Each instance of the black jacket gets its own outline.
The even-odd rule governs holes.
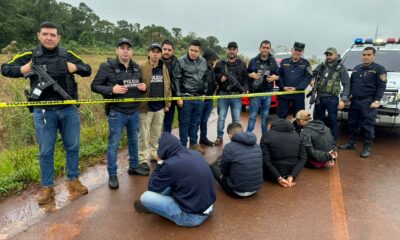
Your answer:
[[[269,55],[267,60],[262,60],[260,55],[259,53],[256,57],[250,60],[249,65],[247,71],[249,74],[254,72],[259,74],[263,74],[262,79],[257,79],[257,80],[250,78],[249,79],[249,89],[251,93],[265,92],[272,91],[274,86],[274,82],[269,82],[266,80],[268,76],[274,75],[278,75],[279,77],[279,68],[277,63],[275,59],[271,54]]]
[[[163,59],[164,62],[168,69],[169,74],[171,82],[172,90],[172,96],[176,96],[176,92],[173,86],[175,81],[174,78],[173,74],[173,70],[178,60],[178,58],[174,55],[172,55],[171,60],[168,62]]]
[[[232,142],[227,144],[224,148],[221,158],[220,167],[223,176],[227,178],[228,185],[236,192],[251,192],[259,190],[263,181],[262,164],[262,153],[260,147],[257,143],[257,139],[254,133],[245,132],[241,132],[235,134],[232,138]]]
[[[301,142],[305,146],[307,153],[307,159],[314,160],[320,162],[326,162],[331,160],[331,156],[328,152],[332,150],[337,150],[336,142],[333,137],[329,128],[325,126],[323,122],[319,120],[313,120],[306,125],[303,129],[300,134]]]
[[[177,96],[183,96],[186,94],[197,96],[201,96],[207,94],[207,83],[208,85],[207,76],[207,65],[206,60],[202,57],[200,57],[196,60],[191,60],[187,54],[179,58],[174,68],[173,73],[174,80],[173,87],[176,92]]]
[[[163,192],[166,188],[171,187],[171,195],[185,213],[202,213],[210,207],[216,201],[215,180],[207,162],[199,152],[189,150],[181,145],[179,139],[169,133],[164,132],[159,141],[159,147],[157,151],[158,156],[164,160],[162,164],[158,164],[156,168],[151,175],[149,179],[148,190],[159,193]]]
[[[248,82],[248,76],[246,68],[246,64],[240,59],[238,58],[234,63],[228,62],[225,58],[217,63],[214,70],[218,86],[218,95],[224,95],[229,94],[233,92],[242,92],[241,87],[243,87],[245,91],[249,91]],[[240,87],[232,80],[228,80],[221,82],[222,75],[223,76],[227,77],[227,71],[232,75],[241,86]]]
[[[281,176],[289,175],[296,177],[303,167],[306,161],[306,152],[304,146],[301,144],[299,135],[294,131],[292,123],[283,119],[279,119],[272,124],[270,131],[265,134],[263,134],[260,145],[263,153],[264,173],[272,175],[273,179],[277,179]],[[285,173],[280,170],[288,168],[292,169],[290,171]]]
[[[136,85],[139,83],[143,83],[142,74],[140,67],[132,59],[130,62],[128,68],[120,62],[118,58],[114,59],[110,59],[106,62],[101,64],[97,73],[91,85],[91,89],[92,91],[103,95],[104,98],[110,99],[133,98],[138,98],[142,97],[143,92],[138,89]],[[140,102],[132,102],[128,103],[114,103],[107,105],[112,109],[121,112],[128,113],[132,113],[138,111],[140,106]],[[116,84],[128,86],[128,92],[124,94],[113,94],[112,89]]]

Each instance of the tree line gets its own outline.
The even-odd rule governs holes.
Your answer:
[[[193,32],[189,32],[185,37],[182,33],[182,29],[178,27],[173,27],[170,31],[162,26],[151,25],[142,27],[140,23],[131,23],[125,20],[120,20],[115,24],[109,21],[102,19],[88,6],[82,2],[76,7],[64,2],[58,2],[55,0],[14,0],[12,1],[0,1],[0,48],[4,47],[13,41],[17,41],[17,45],[19,49],[23,49],[31,47],[37,44],[37,40],[36,33],[41,22],[46,21],[50,21],[55,23],[59,26],[61,31],[63,44],[72,48],[78,48],[85,47],[97,49],[114,49],[116,40],[122,37],[127,37],[131,39],[136,49],[146,49],[149,44],[156,42],[160,43],[165,39],[169,39],[175,43],[177,52],[183,52],[188,46],[192,39],[199,39],[204,47],[208,47],[214,49],[217,53],[221,54],[225,51],[219,44],[219,40],[214,36],[210,36],[203,38],[198,36]]]

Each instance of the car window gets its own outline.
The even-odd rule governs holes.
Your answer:
[[[376,57],[375,62],[379,63],[379,64],[383,65],[388,72],[400,72],[400,51],[386,50],[380,50],[376,53]],[[361,56],[362,52],[360,51],[348,51],[343,57],[342,63],[345,65],[348,70],[353,70],[355,66],[361,64]]]

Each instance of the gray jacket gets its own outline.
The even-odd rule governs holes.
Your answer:
[[[173,73],[175,80],[173,84],[173,87],[176,92],[177,96],[183,96],[186,94],[197,96],[205,95],[207,91],[207,64],[206,60],[202,57],[200,57],[196,60],[191,60],[186,53],[186,55],[179,58],[174,68]]]

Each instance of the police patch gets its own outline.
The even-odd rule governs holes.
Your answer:
[[[381,74],[380,77],[381,81],[386,82],[387,82],[387,75],[385,74]]]

